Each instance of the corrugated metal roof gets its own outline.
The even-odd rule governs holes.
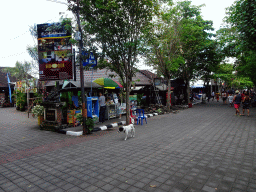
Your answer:
[[[84,76],[85,82],[89,81],[90,83],[91,79],[93,81],[98,78],[110,78],[121,83],[120,77],[114,72],[106,69],[98,69],[93,71],[86,71],[84,72]],[[146,71],[148,70],[141,70],[137,72],[136,72],[135,76],[132,79],[132,81],[134,81],[136,86],[140,86],[151,85],[152,83],[152,79],[148,77],[153,75],[153,79],[156,75],[152,73],[149,70],[148,74]],[[77,72],[77,78],[80,79],[80,74],[78,69]],[[144,72],[141,72],[142,71]]]

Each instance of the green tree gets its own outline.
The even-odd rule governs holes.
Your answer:
[[[227,15],[226,22],[230,24],[231,26],[236,28],[239,33],[239,38],[241,45],[243,49],[252,50],[256,50],[256,41],[255,43],[256,35],[256,5],[255,1],[251,0],[236,0],[234,4],[227,9]]]
[[[226,55],[236,57],[237,61],[235,63],[235,69],[239,77],[249,78],[256,86],[256,77],[254,72],[256,69],[256,41],[255,43],[256,35],[256,19],[255,21],[256,13],[256,5],[254,1],[244,0],[237,0],[234,4],[227,9],[227,15],[224,20],[225,22],[225,26],[217,32],[218,36],[218,40],[222,43],[223,49]]]
[[[237,74],[238,76],[243,77],[249,77],[252,82],[256,85],[256,77],[255,73],[256,69],[256,51],[250,50],[252,51],[247,51],[243,52],[240,56],[237,57],[238,59],[235,65],[236,66]]]
[[[220,85],[225,82],[226,86],[230,88],[232,88],[243,89],[248,88],[248,89],[253,87],[253,82],[249,80],[251,79],[248,77],[246,77],[238,76],[236,71],[235,70],[235,66],[232,64],[224,63],[219,65],[213,76],[216,82],[220,81],[219,82]]]
[[[219,44],[216,40],[211,40],[207,41],[204,47],[203,51],[198,54],[199,58],[198,69],[198,74],[201,78],[202,81],[203,79],[205,84],[206,83],[208,88],[206,91],[207,95],[211,95],[210,94],[209,84],[210,80],[214,78],[214,73],[217,71],[218,67],[223,59],[224,59],[224,55],[221,50]]]
[[[183,57],[185,62],[180,65],[177,75],[185,81],[186,91],[186,99],[189,104],[190,85],[189,84],[190,80],[200,76],[202,69],[208,62],[204,62],[204,58],[207,58],[207,54],[203,54],[208,51],[208,48],[212,42],[211,38],[214,34],[209,32],[213,30],[212,21],[204,20],[202,18],[200,8],[203,6],[195,6],[191,5],[191,1],[182,1],[184,2],[179,2],[177,6],[180,11],[182,17],[181,22],[182,25],[181,42],[183,53]]]
[[[28,82],[28,78],[31,72],[31,63],[27,62],[28,61],[23,62],[19,62],[17,61],[15,65],[15,67],[7,67],[2,70],[2,71],[6,73],[10,73],[10,75],[16,77],[17,80],[22,81],[20,80],[25,80],[26,82],[26,84],[29,88]],[[24,94],[18,94],[17,96],[21,98],[15,98],[18,100],[26,100],[23,98],[25,97]],[[27,90],[27,103],[29,103],[28,101],[29,97],[29,93]],[[23,103],[23,105],[25,105],[25,101]]]
[[[184,63],[184,60],[182,56],[181,42],[181,30],[182,32],[180,21],[180,17],[179,13],[175,7],[171,7],[167,12],[163,12],[155,17],[154,20],[147,30],[146,29],[145,37],[147,44],[144,54],[147,60],[147,64],[157,70],[157,73],[165,78],[168,83],[167,110],[170,111],[171,79],[177,71],[181,63]],[[169,2],[169,6],[171,6],[173,2]]]
[[[2,71],[6,73],[10,73],[12,77],[13,76],[17,78],[17,80],[27,80],[29,75],[30,75],[31,71],[31,63],[30,63],[26,61],[25,62],[21,62],[17,61],[15,65],[15,67],[7,67],[2,70]]]
[[[220,82],[219,83],[221,86],[222,82],[225,82],[228,87],[232,87],[232,83],[233,81],[236,77],[234,73],[234,71],[235,73],[234,68],[232,64],[223,63],[225,64],[220,64],[215,72],[213,76],[216,82]]]
[[[82,20],[83,31],[95,36],[94,41],[96,41],[98,46],[102,51],[101,61],[110,69],[115,71],[125,83],[126,91],[126,122],[129,123],[129,95],[131,82],[136,70],[136,65],[138,57],[142,32],[146,26],[150,23],[153,14],[158,5],[157,5],[156,1],[140,0],[112,0],[108,1],[102,0],[90,0],[86,1],[81,1],[79,7]],[[75,12],[77,8],[76,1],[70,0],[69,3],[69,9]],[[87,43],[88,39],[83,41]]]

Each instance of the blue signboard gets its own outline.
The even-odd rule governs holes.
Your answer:
[[[93,67],[97,66],[97,58],[92,54],[94,53],[90,52],[89,59],[86,59],[86,61],[83,61],[83,66],[88,66]],[[88,56],[88,52],[84,52],[83,50],[82,55],[87,56]]]

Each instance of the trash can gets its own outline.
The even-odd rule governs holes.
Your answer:
[[[189,103],[188,106],[190,108],[192,108],[192,103]]]

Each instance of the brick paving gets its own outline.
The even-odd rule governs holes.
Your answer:
[[[235,116],[235,110],[221,103],[212,102],[205,104],[198,104],[189,109],[181,110],[177,113],[151,117],[148,121],[148,124],[136,125],[136,138],[129,138],[124,142],[124,133],[117,133],[117,127],[110,130],[97,132],[87,136],[74,137],[53,132],[38,130],[37,119],[33,118],[27,118],[27,113],[18,112],[13,108],[0,108],[0,191],[83,191],[112,191],[129,191],[133,192],[140,191],[171,191],[175,192],[184,191],[200,191],[204,192],[227,191],[256,191],[256,167],[255,163],[256,153],[255,145],[256,139],[256,111],[252,108],[250,117],[245,116],[241,117]]]

